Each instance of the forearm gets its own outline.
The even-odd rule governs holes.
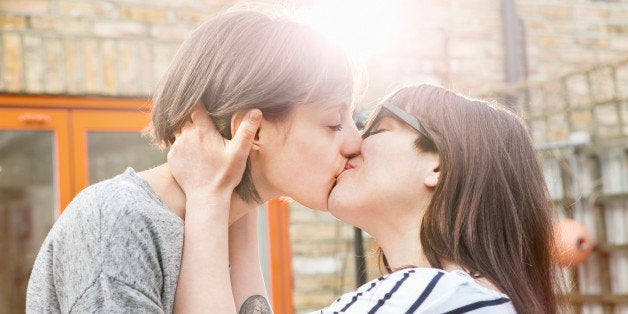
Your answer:
[[[209,309],[214,313],[235,313],[236,309],[234,304],[229,274],[228,237],[228,220],[230,196],[190,197],[186,204],[186,209],[183,250],[179,278],[175,298],[175,311],[184,313],[205,312]]]
[[[235,313],[236,309],[230,282],[228,229],[231,199],[234,189],[241,180],[254,139],[262,117],[261,110],[250,110],[238,126],[232,126],[233,140],[226,140],[219,134],[202,106],[198,106],[191,114],[191,123],[186,123],[170,149],[168,156],[168,163],[173,176],[186,196],[184,236],[182,258],[177,290],[175,296],[175,311],[187,312]]]
[[[258,240],[258,219],[257,209],[252,209],[249,213],[234,223],[229,230],[229,258],[231,262],[231,280],[235,304],[240,313],[271,313],[260,264]]]

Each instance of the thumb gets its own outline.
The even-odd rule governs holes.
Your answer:
[[[246,117],[242,121],[237,129],[235,134],[233,138],[230,142],[231,149],[233,149],[235,153],[244,157],[244,158],[248,157],[250,150],[254,140],[256,134],[261,122],[262,118],[262,112],[258,109],[252,109],[247,113]]]

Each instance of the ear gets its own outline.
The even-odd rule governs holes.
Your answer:
[[[425,177],[424,184],[429,188],[435,188],[439,181],[440,177],[440,163],[438,159],[438,156],[434,156],[434,158],[429,162],[431,165]]]
[[[231,122],[231,135],[233,138],[233,136],[236,132],[242,121],[248,111],[249,110],[240,110],[238,111],[232,115]],[[259,140],[259,133],[262,127],[261,123],[260,126],[255,136],[253,143],[252,150],[258,150],[260,149]],[[262,123],[263,121],[263,116],[262,118]]]

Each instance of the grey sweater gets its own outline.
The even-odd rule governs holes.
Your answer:
[[[165,205],[146,182],[137,176],[133,169],[128,168],[124,173],[86,188],[71,202],[49,232],[37,256],[27,289],[26,311],[39,313],[98,312],[116,313],[121,312],[135,312],[168,313],[172,311],[181,258],[184,222]]]

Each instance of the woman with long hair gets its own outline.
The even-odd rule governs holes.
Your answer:
[[[499,105],[471,99],[435,86],[422,85],[401,89],[387,98],[365,129],[361,155],[349,160],[347,170],[341,174],[329,200],[329,211],[340,220],[363,229],[376,239],[381,248],[383,264],[389,275],[380,281],[375,280],[376,286],[385,285],[405,275],[410,277],[391,297],[400,300],[418,311],[433,312],[464,311],[475,309],[507,313],[511,308],[522,313],[554,313],[557,309],[555,289],[558,282],[550,258],[552,242],[550,199],[536,152],[523,122],[511,111]],[[392,290],[372,288],[369,293],[346,295],[331,306],[329,310],[355,306],[366,309]],[[347,306],[350,298],[357,297],[364,302]]]

